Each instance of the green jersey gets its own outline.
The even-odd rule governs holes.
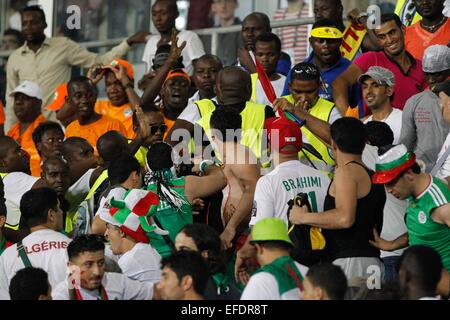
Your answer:
[[[432,177],[432,181],[425,191],[420,194],[417,198],[408,197],[408,206],[405,219],[409,237],[409,245],[424,245],[433,248],[440,256],[445,269],[450,272],[450,228],[444,224],[437,223],[430,218],[433,210],[450,202],[450,190],[446,184],[436,177]]]
[[[151,245],[155,248],[162,257],[168,256],[172,253],[174,246],[175,238],[178,233],[185,225],[193,222],[192,208],[188,200],[185,195],[185,179],[183,176],[182,178],[170,179],[169,183],[171,190],[179,194],[185,200],[185,204],[181,205],[181,209],[171,207],[169,203],[160,197],[160,199],[155,219],[156,224],[158,224],[160,228],[169,232],[169,236],[162,236],[155,233],[154,232],[148,233]],[[156,184],[149,184],[146,189],[159,195]]]

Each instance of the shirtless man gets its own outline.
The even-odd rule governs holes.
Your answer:
[[[222,220],[225,229],[220,236],[225,248],[230,248],[232,245],[232,241],[244,231],[250,220],[252,210],[254,193],[257,181],[260,177],[260,167],[257,158],[249,148],[239,143],[242,124],[242,120],[240,114],[232,108],[220,106],[211,114],[211,137],[214,148],[217,148],[222,156],[223,168],[227,181],[227,187],[223,189],[222,214]]]

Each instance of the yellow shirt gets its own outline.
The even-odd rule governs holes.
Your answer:
[[[120,107],[115,106],[108,100],[97,100],[95,107],[95,111],[100,114],[105,115],[111,118],[119,121],[123,124],[125,128],[127,133],[126,138],[130,139],[134,139],[136,135],[133,129],[133,125],[132,118],[133,112],[128,102]]]

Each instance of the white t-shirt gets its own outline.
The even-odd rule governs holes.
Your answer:
[[[124,274],[131,279],[143,282],[149,282],[156,283],[160,281],[161,277],[161,272],[160,265],[161,257],[159,254],[151,245],[143,243],[137,243],[131,250],[120,256],[118,262],[123,274]]]
[[[386,200],[383,212],[383,223],[381,237],[386,240],[393,240],[407,232],[407,230],[404,218],[407,207],[407,200],[399,200],[389,193],[386,192]],[[371,170],[375,171],[375,165],[378,153],[378,148],[367,144],[363,152],[362,159],[365,165]],[[392,256],[400,256],[406,248],[402,248],[394,251],[381,251],[381,258]]]
[[[272,104],[267,98],[260,81],[258,80],[257,79],[256,90],[256,101],[253,101],[260,104],[269,105],[271,106]],[[281,97],[282,95],[283,90],[286,78],[283,74],[277,74],[281,77],[277,80],[273,81],[271,81],[271,83],[275,92],[276,97]]]
[[[178,40],[178,45],[181,45],[182,41],[186,41],[186,45],[182,52],[183,62],[185,69],[190,76],[193,72],[192,60],[199,58],[205,54],[205,51],[202,42],[196,33],[186,30],[182,30],[177,34]],[[157,49],[157,45],[161,38],[161,35],[152,35],[147,42],[144,51],[142,59],[147,65],[147,72],[150,71],[153,64],[153,60]]]
[[[391,113],[381,122],[384,122],[389,125],[389,126],[393,132],[394,137],[394,141],[393,144],[398,144],[400,139],[402,124],[402,110],[395,108],[393,108]],[[364,124],[369,123],[367,122],[373,121],[373,117],[371,114],[364,122]]]
[[[201,118],[200,113],[198,107],[195,103],[196,101],[201,100],[199,94],[198,90],[188,101],[188,103],[186,107],[183,111],[178,117],[178,119],[184,120],[189,122],[194,125]],[[215,98],[209,99],[217,103],[217,97],[213,97]]]
[[[36,177],[20,172],[14,172],[6,175],[3,180],[5,196],[5,202],[7,210],[7,218],[6,223],[11,226],[16,226],[19,224],[21,215],[20,210],[20,201],[23,195],[32,188],[32,186],[41,178]]]
[[[280,296],[278,284],[276,278],[271,274],[267,272],[259,272],[250,277],[249,281],[245,287],[240,300],[301,300],[301,292],[299,288],[292,289],[284,293]],[[296,262],[295,263],[303,277],[307,274],[308,268]]]
[[[86,173],[79,178],[67,191],[65,195],[65,199],[70,203],[70,212],[74,212],[78,207],[85,199],[91,188],[89,183],[93,172],[96,169],[89,169]]]
[[[40,268],[47,272],[50,284],[53,288],[60,282],[67,278],[67,263],[68,259],[67,252],[67,247],[71,239],[59,232],[48,229],[45,229],[33,232],[22,240],[25,251],[32,266],[36,268]],[[0,257],[0,291],[8,291],[10,281],[14,276],[18,270],[23,269],[25,266],[18,254],[16,243],[10,247],[6,249]]]
[[[444,179],[449,176],[450,176],[450,155],[448,155],[437,172],[436,177],[443,179]],[[438,155],[436,162],[438,161],[450,146],[450,134],[448,134],[444,143]]]
[[[149,283],[141,282],[129,279],[128,277],[122,274],[105,272],[102,282],[108,296],[108,300],[151,300],[153,296],[153,284]],[[68,283],[67,279],[65,279],[52,289],[52,296],[53,300],[69,300]],[[87,290],[80,287],[80,292],[83,300],[100,300],[100,294],[99,290]]]
[[[288,210],[288,201],[292,199],[300,192],[307,193],[313,211],[319,212],[323,211],[323,206],[330,181],[329,177],[322,172],[303,164],[297,160],[291,160],[283,163],[279,165],[272,171],[259,179],[256,185],[251,221],[249,223],[251,227],[258,221],[264,218],[271,217],[277,217],[283,220],[288,224],[287,212]]]

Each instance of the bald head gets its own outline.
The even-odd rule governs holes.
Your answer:
[[[128,142],[126,138],[122,134],[117,131],[109,131],[100,137],[97,142],[97,149],[100,156],[105,163],[110,163],[114,159],[121,155],[124,151],[128,151]]]
[[[87,140],[83,138],[79,137],[71,137],[69,138],[68,138],[62,143],[61,150],[63,157],[68,161],[70,161],[75,153],[79,150],[82,149],[92,149],[92,153],[94,151],[93,148]]]
[[[269,17],[265,14],[260,12],[253,12],[245,17],[243,21],[243,23],[248,21],[249,20],[254,20],[258,21],[261,26],[263,27],[265,32],[270,32],[271,30],[271,26]]]
[[[252,87],[250,75],[241,68],[236,66],[230,66],[221,70],[218,74],[216,82],[217,82],[217,96],[220,103],[226,105],[241,103],[246,102],[250,100],[252,91]]]

